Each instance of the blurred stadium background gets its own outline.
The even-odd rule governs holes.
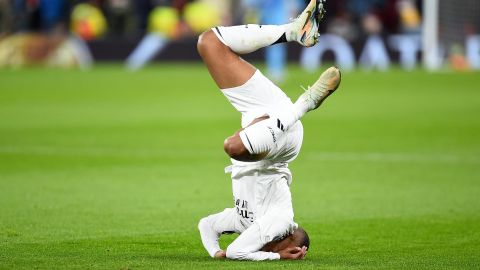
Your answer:
[[[0,32],[1,42],[0,66],[22,66],[36,64],[59,66],[77,66],[88,67],[95,61],[126,61],[130,69],[138,69],[151,60],[198,60],[194,45],[198,34],[212,26],[250,23],[269,24],[286,23],[297,14],[305,4],[304,0],[278,1],[269,0],[257,1],[200,0],[196,1],[180,0],[169,1],[165,0],[99,0],[85,1],[63,0],[1,0],[0,5]],[[426,51],[423,64],[431,69],[449,67],[455,70],[480,69],[480,4],[474,0],[449,1],[443,0],[422,1],[418,0],[342,0],[327,2],[328,14],[322,29],[323,36],[318,47],[306,51],[293,45],[288,48],[276,47],[266,52],[269,74],[279,80],[283,74],[284,59],[300,62],[305,69],[312,70],[318,68],[321,60],[334,61],[344,69],[350,70],[358,65],[368,69],[388,69],[392,63],[399,63],[405,69],[412,69],[419,65],[422,51]],[[261,59],[263,53],[258,53],[250,59]]]
[[[219,93],[196,52],[196,40],[199,33],[212,26],[250,23],[273,24],[286,23],[304,7],[306,1],[284,0],[172,0],[0,0],[0,269],[199,269],[208,268],[245,269],[283,268],[334,269],[480,269],[480,75],[480,0],[329,0],[319,45],[305,50],[295,44],[280,45],[246,56],[294,99],[302,92],[300,85],[311,84],[328,64],[335,63],[345,71],[342,86],[321,109],[303,118],[306,133],[302,153],[291,165],[294,176],[292,190],[296,219],[310,234],[312,245],[306,260],[301,262],[242,263],[211,260],[201,246],[196,226],[201,217],[229,206],[231,202],[231,186],[222,168],[230,163],[222,149],[222,141],[240,126],[239,116]],[[228,237],[221,242],[225,245],[234,238]]]

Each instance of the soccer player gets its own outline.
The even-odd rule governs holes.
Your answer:
[[[224,141],[224,149],[231,158],[233,165],[226,168],[226,172],[231,173],[234,202],[234,208],[228,208],[221,212],[201,219],[198,225],[203,245],[211,257],[245,260],[301,259],[305,257],[309,244],[309,238],[305,231],[294,222],[294,216],[289,187],[293,178],[287,164],[294,160],[300,151],[303,137],[303,126],[299,120],[306,113],[317,108],[332,93],[338,88],[341,80],[340,71],[334,67],[327,69],[314,84],[305,91],[294,103],[275,85],[254,67],[239,56],[273,44],[295,41],[306,47],[315,45],[319,37],[318,28],[324,13],[324,0],[311,0],[308,6],[296,20],[287,25],[249,25],[226,27],[215,27],[201,35],[198,42],[198,50],[215,82],[229,101],[242,115],[242,129]],[[220,234],[235,233],[241,234],[228,247],[225,251],[221,249],[218,242]]]

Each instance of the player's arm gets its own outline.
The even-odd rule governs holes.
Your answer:
[[[292,260],[303,259],[306,255],[307,251],[307,247],[303,246],[305,247],[299,248],[301,247],[289,247],[278,252],[280,255],[281,259],[286,260]]]
[[[232,208],[228,208],[223,211],[219,213],[211,215],[207,217],[201,219],[198,225],[198,228],[200,232],[202,243],[205,248],[209,254],[213,258],[220,258],[225,257],[225,252],[220,247],[218,241],[222,233],[229,232],[238,232],[235,227],[235,219],[237,215],[236,211]]]
[[[237,254],[237,256],[233,256],[227,257],[227,253],[222,251],[218,252],[215,257],[218,258],[226,257],[230,259],[259,261],[266,260],[279,260],[277,259],[286,260],[297,260],[302,259],[306,256],[307,250],[306,246],[302,248],[298,247],[290,247],[276,253],[272,252],[265,252],[261,251],[242,254]]]
[[[288,247],[277,252],[260,251],[265,244],[261,242],[260,229],[258,224],[253,224],[238,237],[227,249],[225,254],[228,259],[239,260],[250,260],[254,261],[273,260],[286,259],[284,260],[303,259],[307,253],[306,247],[301,248],[297,247]]]
[[[210,218],[211,217],[207,217],[201,219],[198,225],[198,228],[200,232],[202,243],[204,247],[212,258],[222,257],[220,252],[222,251],[219,245],[218,241],[221,234],[221,233],[214,230],[214,228],[211,223]]]

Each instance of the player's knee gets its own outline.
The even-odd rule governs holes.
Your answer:
[[[201,34],[198,39],[197,45],[197,49],[200,55],[203,57],[210,51],[212,50],[212,49],[215,45],[217,38],[211,29]]]
[[[224,150],[231,158],[239,160],[238,159],[242,157],[249,154],[248,153],[248,152],[244,146],[243,143],[238,135],[235,135],[228,138],[224,141]]]
[[[197,43],[197,51],[201,54],[207,48],[205,48],[207,45],[206,39],[206,35],[208,31],[206,31],[199,35]]]

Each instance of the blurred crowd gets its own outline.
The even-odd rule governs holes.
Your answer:
[[[77,4],[87,3],[97,7],[101,12],[106,22],[105,35],[122,36],[142,35],[147,31],[151,12],[158,6],[166,6],[175,8],[179,12],[180,17],[186,6],[191,0],[0,0],[0,34],[30,31],[43,32],[47,33],[68,32],[72,26],[72,15]],[[340,35],[350,40],[372,32],[382,32],[395,33],[409,31],[419,31],[421,8],[421,1],[417,0],[336,0],[327,2],[328,10],[327,14],[328,20],[324,30]],[[241,24],[245,22],[255,22],[256,9],[283,0],[244,0],[240,1],[226,0],[197,0],[203,2],[207,2],[216,8],[219,18],[219,22],[224,25],[233,24]],[[286,22],[299,11],[306,1],[300,0],[288,0],[289,9],[287,16],[282,19]]]
[[[416,0],[365,0],[361,1],[349,0],[338,0],[329,2],[329,9],[327,14],[327,18],[328,23],[326,31],[344,37],[351,41],[362,36],[383,33],[419,33],[421,29],[421,19],[422,1]]]
[[[141,68],[163,51],[170,42],[185,37],[194,37],[215,25],[234,25],[251,23],[262,24],[280,24],[287,23],[301,12],[309,0],[0,0],[0,66],[21,66],[38,63],[65,66],[86,66],[93,61],[85,41],[113,38],[117,39],[141,40],[127,58],[127,67],[134,70]],[[346,69],[352,69],[358,60],[363,67],[386,69],[391,65],[388,50],[400,51],[400,61],[405,68],[412,69],[417,65],[418,53],[421,49],[422,13],[422,0],[329,0],[326,4],[326,18],[321,26],[322,44],[300,58],[315,59],[315,63],[301,63],[307,67],[316,68],[324,52],[333,49],[338,64]],[[477,51],[480,41],[478,34],[480,30],[480,3],[476,0],[440,0],[440,13],[439,28],[443,46],[442,57],[454,54],[463,59],[466,52],[474,66],[480,66],[480,55]],[[277,45],[265,50],[268,72],[272,78],[283,78],[287,51],[285,45]],[[352,47],[363,43],[360,56]],[[466,61],[462,59],[460,67],[467,67]]]
[[[96,22],[106,20],[105,34],[108,36],[127,36],[143,34],[147,30],[149,17],[156,7],[171,7],[181,12],[191,0],[0,0],[0,33],[5,34],[23,32],[64,33],[68,32],[72,29],[75,18],[75,11],[77,7],[87,4],[101,12],[100,19],[96,19]],[[220,10],[222,14],[228,14],[234,6],[233,1],[216,0],[207,1]],[[90,11],[83,10],[79,13],[85,13]],[[96,15],[91,15],[92,18]]]

